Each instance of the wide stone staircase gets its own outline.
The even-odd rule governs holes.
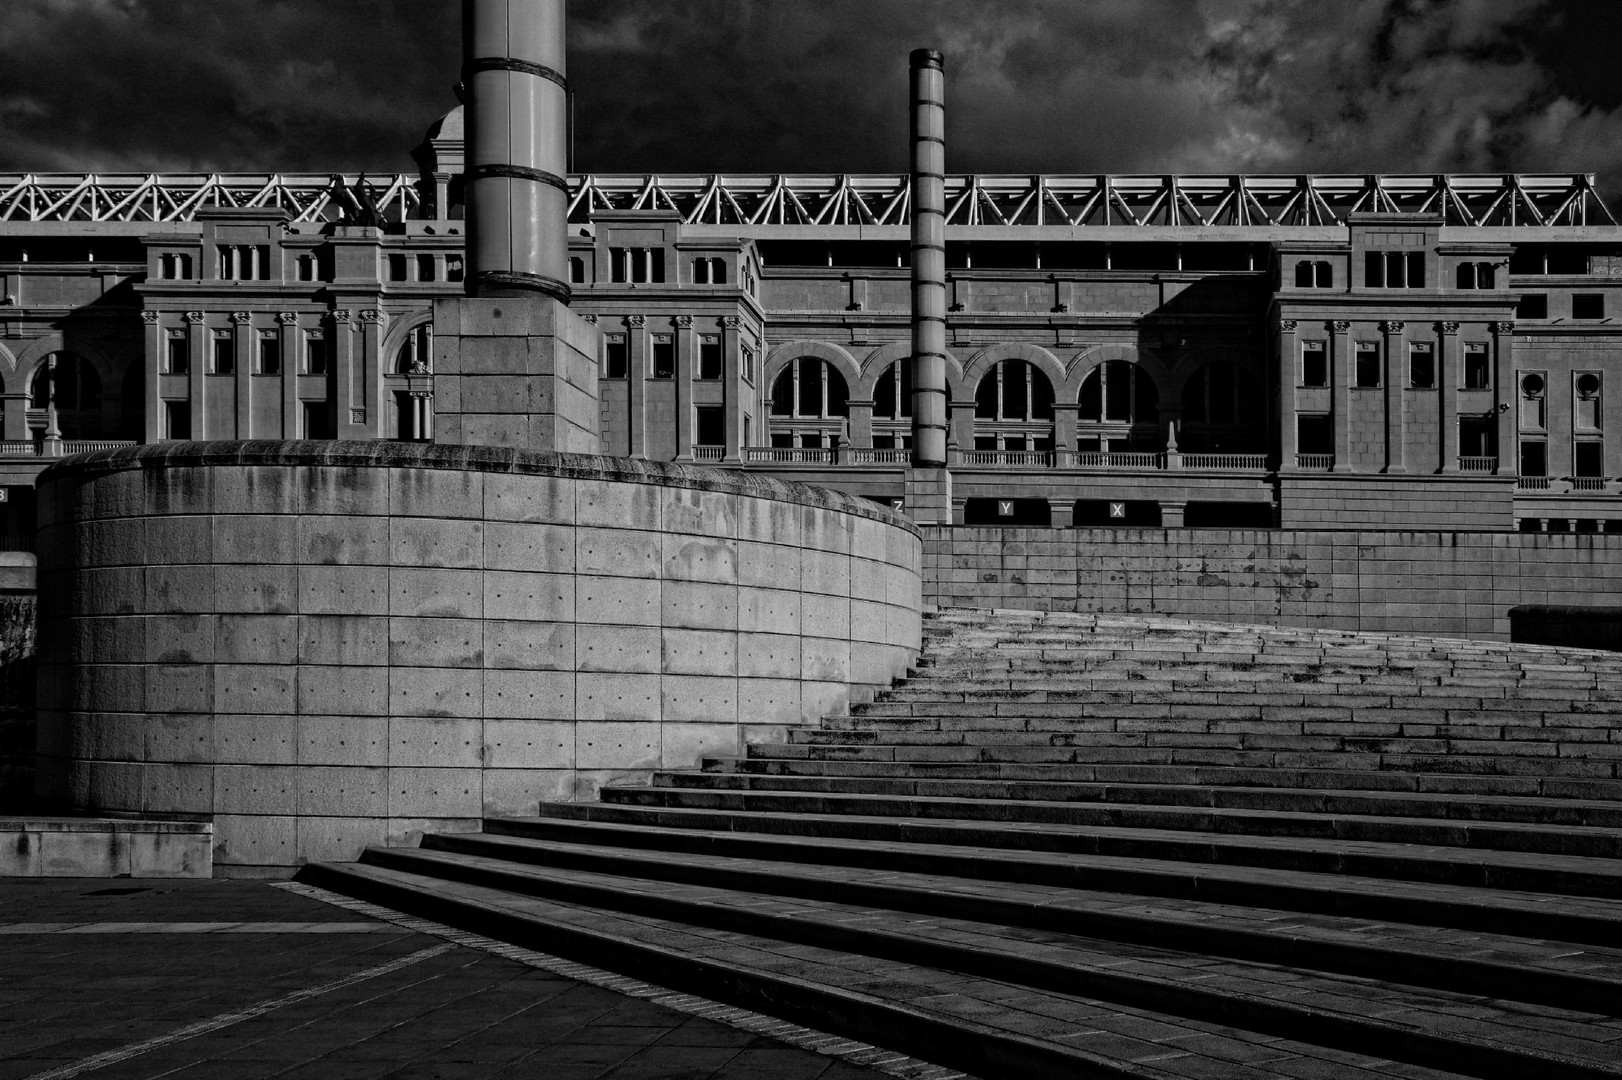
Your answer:
[[[848,717],[639,785],[605,787],[597,804],[543,804],[535,818],[487,821],[481,834],[427,836],[419,849],[371,849],[357,865],[306,867],[302,879],[397,909],[896,1050],[983,1077],[1622,1077],[1622,655],[1491,643],[1035,612],[945,611],[926,621],[926,647],[915,676]]]

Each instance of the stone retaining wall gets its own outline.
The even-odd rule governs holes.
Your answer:
[[[1027,608],[1087,612],[1146,613],[1202,619],[1509,640],[1509,609],[1520,604],[1622,606],[1622,535],[1380,531],[1144,529],[1017,529],[933,527],[925,529],[924,592],[926,603],[943,606]]]
[[[537,800],[590,797],[601,782],[726,752],[862,700],[905,670],[919,649],[920,543],[916,529],[886,509],[836,493],[734,473],[587,456],[394,443],[173,443],[101,453],[49,469],[40,477],[40,792],[87,811],[209,816],[215,824],[217,871],[270,873],[308,860],[353,858],[365,844],[408,841],[424,829],[472,828],[484,814],[531,814]]]

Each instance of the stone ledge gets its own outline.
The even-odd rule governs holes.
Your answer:
[[[165,442],[92,452],[58,462],[41,471],[36,487],[48,479],[86,478],[129,470],[226,466],[403,468],[531,475],[619,482],[735,494],[842,512],[918,532],[912,521],[884,506],[831,489],[774,479],[757,474],[621,457],[518,450],[500,447],[380,441],[247,440],[243,441]]]

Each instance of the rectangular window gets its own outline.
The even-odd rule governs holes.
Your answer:
[[[1576,320],[1599,320],[1605,318],[1604,299],[1603,294],[1575,294],[1572,298],[1572,318]]]
[[[1374,388],[1381,386],[1381,371],[1379,345],[1371,342],[1358,342],[1355,347],[1355,386],[1361,388]]]
[[[1598,441],[1578,441],[1574,445],[1573,473],[1577,477],[1591,478],[1603,476],[1603,444]]]
[[[336,437],[335,426],[333,422],[333,412],[330,403],[307,401],[303,403],[304,439],[331,439]]]
[[[718,335],[705,335],[700,340],[698,378],[707,380],[720,379],[723,373],[721,341]]]
[[[1497,426],[1495,417],[1489,416],[1462,416],[1458,418],[1459,438],[1459,455],[1466,457],[1495,457],[1497,453]]]
[[[1365,286],[1375,288],[1402,288],[1419,289],[1425,287],[1424,255],[1423,251],[1367,251],[1365,255]]]
[[[387,256],[388,279],[393,282],[403,282],[408,280],[408,261],[406,256],[402,254],[391,254]]]
[[[419,254],[416,258],[417,280],[421,282],[432,282],[436,280],[435,257],[429,254]]]
[[[213,343],[213,373],[223,375],[235,374],[235,343],[231,335],[215,336]]]
[[[1330,454],[1334,453],[1331,419],[1328,415],[1300,415],[1298,419],[1298,441],[1297,452],[1303,454]]]
[[[327,343],[323,337],[312,335],[306,338],[305,345],[305,373],[312,375],[326,375],[328,368],[328,356]]]
[[[191,418],[190,403],[186,401],[166,401],[164,418],[165,438],[179,440],[191,440]]]
[[[1516,319],[1548,319],[1548,298],[1546,294],[1522,294],[1516,307]]]
[[[464,265],[462,256],[454,255],[446,257],[446,281],[451,282],[460,282],[464,280]]]
[[[1471,343],[1464,346],[1463,371],[1465,389],[1488,389],[1491,383],[1486,344]]]
[[[274,333],[259,337],[258,373],[268,375],[279,375],[281,370],[281,363],[280,342]]]
[[[620,248],[610,248],[611,283],[624,283],[629,281],[630,253],[628,249]]]
[[[1435,383],[1435,369],[1432,349],[1430,343],[1411,343],[1410,348],[1410,387],[1424,389],[1434,388]]]
[[[702,446],[723,446],[725,442],[724,406],[719,406],[696,406],[695,445]]]
[[[628,343],[623,335],[610,335],[606,341],[606,373],[605,377],[615,379],[627,378],[629,366],[628,355]]]
[[[308,282],[316,280],[316,258],[312,255],[300,255],[297,260],[297,277],[299,281]]]
[[[166,345],[165,371],[172,374],[187,374],[189,370],[189,343],[183,332],[168,337]]]
[[[1540,477],[1547,475],[1547,466],[1546,443],[1542,441],[1523,441],[1520,445],[1520,465],[1519,474],[1523,476]]]
[[[774,448],[792,448],[794,445],[794,437],[792,433],[788,432],[772,432],[770,436],[770,445]]]
[[[1302,345],[1302,360],[1301,385],[1308,387],[1321,387],[1329,384],[1327,356],[1325,341],[1304,341]]]
[[[653,377],[659,379],[675,378],[675,347],[673,339],[668,335],[655,335],[653,339]]]
[[[569,259],[569,279],[572,284],[585,284],[585,261],[583,257],[572,255]]]
[[[754,350],[746,344],[741,346],[740,353],[743,378],[752,385],[755,378],[755,355]]]

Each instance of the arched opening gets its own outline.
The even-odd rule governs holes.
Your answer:
[[[433,436],[433,323],[425,322],[412,328],[396,353],[392,367],[385,379],[387,393],[384,399],[390,403],[392,416],[388,418],[388,430],[394,438],[406,441],[429,441]]]
[[[997,362],[981,379],[975,390],[974,450],[978,452],[1051,452],[1053,448],[1053,412],[1054,396],[1051,383],[1044,373],[1029,361],[1010,359]]]
[[[102,434],[102,389],[100,376],[88,360],[71,352],[61,351],[49,354],[41,360],[31,376],[29,387],[29,428],[45,430],[49,423],[47,413],[54,402],[57,426],[64,440],[98,439]]]
[[[1250,373],[1232,363],[1215,362],[1198,369],[1188,380],[1183,393],[1182,426],[1179,436],[1180,449],[1192,453],[1265,453],[1265,433],[1262,421],[1262,402],[1257,382]]]
[[[843,442],[848,408],[848,387],[843,375],[828,361],[815,357],[803,356],[794,359],[781,370],[773,383],[770,398],[770,437],[772,447],[817,449],[832,447]]]
[[[911,447],[912,388],[912,365],[910,359],[902,359],[891,364],[874,384],[873,433],[873,445],[875,449],[907,449]]]
[[[1114,360],[1101,363],[1084,379],[1078,395],[1078,451],[1083,453],[1158,452],[1159,395],[1153,380],[1143,368],[1129,361]]]

